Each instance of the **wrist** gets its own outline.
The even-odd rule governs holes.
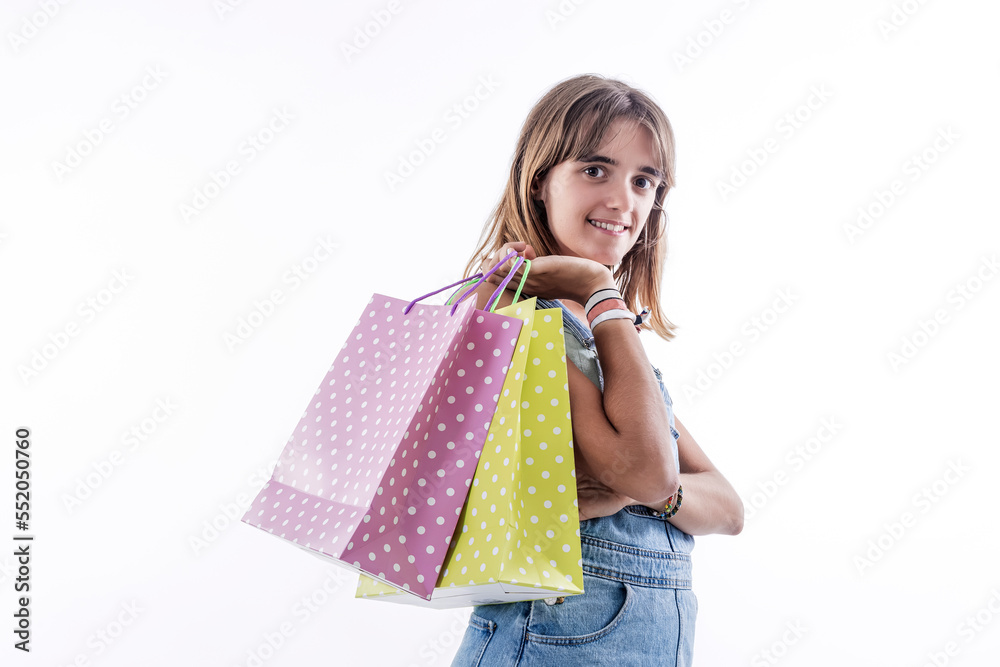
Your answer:
[[[647,506],[655,510],[653,515],[663,518],[672,518],[681,509],[683,498],[683,490],[681,485],[679,485],[677,491],[671,496],[655,507]]]
[[[584,310],[589,328],[593,331],[602,323],[612,320],[624,319],[634,326],[637,332],[641,331],[640,326],[646,321],[649,311],[645,308],[639,316],[631,312],[618,288],[607,287],[599,289],[590,296],[584,306]]]
[[[599,264],[594,273],[579,283],[579,287],[577,293],[573,295],[573,300],[583,306],[593,294],[599,290],[608,288],[617,289],[617,285],[615,282],[610,270]]]

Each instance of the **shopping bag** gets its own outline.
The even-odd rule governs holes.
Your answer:
[[[430,599],[417,599],[391,586],[362,575],[355,596],[439,608],[521,601],[583,593],[582,561],[566,362],[561,309],[534,310],[535,298],[495,312],[520,317],[523,323],[512,363],[467,499],[440,576]],[[524,375],[517,376],[523,361]]]
[[[375,293],[368,303],[288,440],[270,478],[241,519],[314,554],[427,598],[438,576],[476,468],[521,327],[520,319],[476,309],[473,300],[459,300],[452,306],[417,305],[420,299],[410,302]]]

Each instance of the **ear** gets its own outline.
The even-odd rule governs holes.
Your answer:
[[[533,179],[530,188],[530,195],[533,200],[537,201],[541,201],[544,195],[545,184],[544,184],[546,172],[544,170],[537,173]]]

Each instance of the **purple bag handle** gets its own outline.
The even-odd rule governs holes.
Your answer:
[[[526,260],[518,255],[517,260],[508,274],[501,282],[499,286],[493,293],[488,300],[486,304],[495,306],[499,296],[506,288],[513,278],[515,274]],[[467,290],[455,303],[452,307],[450,314],[453,315],[458,305],[465,297],[476,289],[484,281],[487,276],[484,276],[478,283]],[[502,263],[489,272],[491,273],[497,269]],[[491,313],[494,308],[489,308]]]
[[[459,303],[464,299],[483,283],[487,278],[495,272],[512,257],[517,256],[517,251],[511,251],[504,259],[485,274],[477,274],[469,278],[465,278],[427,294],[420,296],[409,303],[404,310],[404,314],[407,314],[417,302],[453,287],[467,283],[472,278],[479,278],[479,281],[463,294],[455,303],[452,307],[450,314],[453,315]],[[508,275],[500,286],[491,297],[491,300],[497,296],[507,285],[523,259],[519,257],[519,261],[512,271]]]

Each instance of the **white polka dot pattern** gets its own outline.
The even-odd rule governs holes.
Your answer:
[[[525,320],[511,364],[513,373],[507,376],[470,491],[431,602],[424,606],[447,607],[481,604],[515,594],[518,600],[582,593],[582,561],[565,351],[561,309],[534,310],[536,299],[496,310]],[[415,601],[392,588],[365,576],[360,577],[357,597],[375,597],[409,603]]]
[[[454,316],[449,315],[450,306],[415,305],[407,315],[403,312],[408,302],[375,294],[331,366],[286,445],[272,475],[242,520],[320,555],[330,557],[422,597],[429,598],[454,531],[497,404],[496,387],[501,386],[522,324],[518,319],[477,310],[472,299],[460,304]]]

